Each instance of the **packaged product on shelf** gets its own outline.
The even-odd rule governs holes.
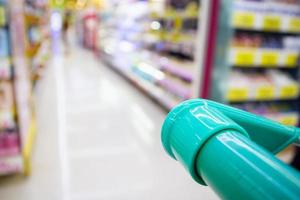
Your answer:
[[[13,111],[14,113],[13,100],[13,89],[10,81],[0,81],[0,130],[5,129],[13,129],[15,125],[14,121],[14,117]]]
[[[274,36],[257,34],[253,34],[237,33],[231,41],[229,63],[235,66],[254,67],[268,67],[293,68],[297,67],[298,60],[299,56],[299,50],[298,37],[282,36]]]
[[[10,60],[11,59],[3,57],[1,58],[0,56],[0,80],[3,79],[5,80],[10,79],[11,75]]]
[[[18,135],[16,132],[12,131],[3,131],[5,132],[0,132],[0,157],[4,157],[17,155],[19,152],[19,140]]]
[[[2,80],[4,81],[0,81],[0,111],[12,110],[13,108],[13,88],[11,82]]]
[[[0,28],[0,57],[8,57],[9,55],[9,45],[8,40],[9,42],[8,34],[7,30],[3,28]]]
[[[296,50],[300,51],[300,37],[298,36],[287,36],[289,37],[284,37],[283,40],[283,46],[285,49],[289,49]]]

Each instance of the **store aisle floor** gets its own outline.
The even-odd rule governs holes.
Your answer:
[[[162,148],[160,141],[160,129],[166,113],[157,105],[113,71],[103,64],[90,52],[74,47],[70,55],[66,57],[55,57],[46,72],[46,76],[39,84],[37,90],[38,131],[36,144],[34,150],[32,176],[25,179],[17,177],[0,182],[0,199],[28,199],[32,200],[39,199],[90,200],[136,200],[147,199],[151,200],[202,199],[217,199],[215,194],[207,187],[202,187],[194,182],[178,163],[168,157]]]

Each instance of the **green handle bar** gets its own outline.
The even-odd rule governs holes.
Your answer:
[[[277,153],[286,147],[290,144],[299,142],[300,134],[300,129],[295,127],[285,126],[281,124],[247,112],[211,101],[200,99],[195,99],[183,102],[174,108],[168,115],[163,125],[162,132],[162,142],[165,149],[170,156],[182,163],[196,181],[203,185],[209,185],[222,199],[239,200],[292,199],[299,199],[300,195],[300,175],[297,171],[276,158],[272,153]]]

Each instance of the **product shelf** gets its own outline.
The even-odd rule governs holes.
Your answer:
[[[299,86],[295,84],[290,84],[292,85],[281,86],[283,87],[265,86],[259,86],[252,90],[251,90],[247,87],[230,87],[227,92],[226,95],[226,100],[230,102],[237,102],[253,100],[259,101],[280,100],[285,100],[294,99],[296,100],[299,95]]]
[[[195,38],[196,34],[197,33],[192,33],[177,31],[155,30],[150,30],[146,33],[148,34],[155,38],[157,42],[168,42],[176,44],[183,44],[190,41]]]
[[[233,71],[230,75],[229,79],[228,88],[226,95],[226,100],[230,102],[240,101],[255,100],[267,100],[276,100],[297,99],[299,95],[299,83],[291,78],[288,74],[284,74],[279,71],[275,71],[267,72],[263,74],[259,73],[247,73],[239,71]],[[237,81],[239,84],[237,85]]]
[[[293,126],[297,126],[299,121],[299,113],[295,112],[292,112],[288,113],[282,113],[274,114],[264,115],[265,117],[273,120],[286,125]]]
[[[174,97],[165,93],[167,92],[160,87],[159,87],[153,82],[144,79],[135,73],[129,68],[132,68],[127,66],[123,67],[122,62],[118,62],[116,58],[113,62],[110,55],[106,55],[105,61],[112,67],[120,73],[136,86],[148,94],[149,96],[157,101],[163,105],[166,109],[170,109],[172,108],[180,102],[180,100],[179,100]],[[105,52],[102,53],[105,54]]]
[[[200,65],[201,61],[196,56],[198,51],[196,43],[200,33],[199,29],[200,21],[204,12],[202,12],[202,1],[189,1],[177,3],[167,1],[163,1],[154,3],[150,1],[137,1],[118,5],[102,14],[104,19],[101,24],[98,34],[99,40],[98,46],[100,50],[109,54],[114,67],[125,71],[124,76],[128,77],[139,88],[144,88],[143,90],[163,105],[164,108],[170,109],[182,101],[196,96],[199,89],[200,75]],[[132,9],[135,8],[141,11],[138,13],[127,12],[128,8]],[[132,34],[132,27],[140,32]],[[108,17],[107,12],[110,12],[112,16]],[[160,6],[152,5],[154,4],[160,4]]]
[[[297,68],[297,62],[299,57],[299,53],[297,50],[281,49],[254,48],[245,48],[231,47],[230,50],[230,59],[229,61],[231,65],[238,66],[253,67],[257,67],[274,68],[278,67],[285,68],[283,67],[290,68]]]
[[[249,30],[260,30],[268,32],[269,31],[274,31],[284,33],[300,33],[300,24],[299,9],[299,5],[291,5],[280,3],[264,2],[238,1],[234,1],[234,9],[235,11],[232,17],[232,27],[235,28]]]
[[[173,75],[177,76],[186,81],[191,83],[193,79],[193,72],[194,64],[191,62],[186,62],[173,59],[169,57],[161,56],[157,62],[158,62],[162,71],[166,71],[172,74]]]
[[[184,19],[194,18],[198,19],[200,8],[199,9],[196,5],[192,5],[190,6],[184,10],[181,11],[173,9],[166,9],[166,11],[164,12],[151,12],[150,14],[150,18],[156,20],[162,19],[169,20],[175,20],[179,18]]]
[[[181,98],[182,100],[191,98],[192,94],[191,87],[190,83],[183,80],[183,77],[175,75],[175,76],[170,75],[169,71],[164,70],[163,65],[160,61],[167,59],[167,58],[153,52],[144,50],[140,55],[145,54],[148,56],[137,58],[138,56],[135,59],[140,61],[134,64],[132,68],[133,72],[139,76],[144,79],[149,80],[163,88],[168,92],[172,94]],[[166,64],[166,62],[163,63]],[[173,61],[174,63],[174,58]]]
[[[297,107],[299,107],[296,102],[286,101],[284,102],[281,101],[277,102],[268,102],[270,103],[262,102],[251,102],[242,104],[240,103],[236,104],[232,104],[236,107],[258,115],[260,115],[286,125],[297,126],[299,121],[299,112],[297,111]]]
[[[228,3],[223,0],[219,10],[219,15],[217,20],[219,31],[216,37],[217,45],[214,57],[214,66],[212,78],[212,97],[214,100],[221,101],[248,111],[277,121],[289,125],[299,125],[299,106],[293,106],[299,101],[300,87],[298,80],[299,67],[300,23],[300,5],[290,3],[293,1],[263,1],[235,0]],[[287,105],[281,110],[283,104]]]
[[[25,27],[25,21],[34,26],[39,24],[39,17],[35,15],[29,16],[28,14],[26,17],[24,12],[27,8],[24,4],[29,2],[14,0],[2,1],[0,8],[0,25],[3,20],[4,15],[8,21],[4,23],[7,27],[4,29],[0,27],[0,90],[1,94],[0,103],[0,175],[5,175],[17,173],[22,173],[28,176],[30,169],[30,158],[33,140],[35,132],[35,121],[33,120],[32,95],[31,72],[28,64],[30,63],[25,54],[30,52],[26,52],[26,31],[33,27]],[[1,6],[5,7],[6,14],[2,13]],[[38,32],[30,32],[34,36],[30,39],[36,39],[35,34]],[[31,40],[32,44],[38,40]],[[29,47],[33,47],[37,50],[36,46],[32,45]],[[44,13],[39,13],[42,17]]]
[[[169,79],[165,78],[167,79],[159,80],[158,83],[160,85],[167,90],[175,95],[176,95],[182,98],[183,99],[187,99],[191,98],[192,94],[192,93],[191,89],[187,87],[182,85],[182,84],[174,82],[173,80]]]

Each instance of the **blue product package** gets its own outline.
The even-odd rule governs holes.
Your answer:
[[[9,47],[8,34],[6,29],[0,29],[0,56],[3,57],[7,57],[9,54]]]

